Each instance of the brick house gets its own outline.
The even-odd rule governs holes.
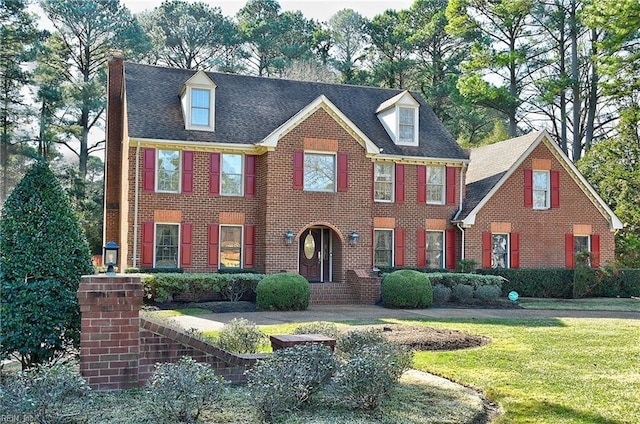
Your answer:
[[[544,130],[470,150],[470,162],[465,176],[466,194],[463,209],[453,220],[462,232],[463,258],[476,260],[481,267],[540,268],[575,267],[576,253],[591,252],[590,264],[594,267],[614,261],[614,232],[622,228],[622,224],[557,145]]]
[[[306,82],[140,65],[114,58],[109,62],[104,239],[115,241],[121,248],[121,267],[181,267],[190,272],[214,272],[223,268],[246,268],[269,274],[283,270],[297,272],[314,282],[346,282],[348,272],[358,271],[364,277],[375,266],[455,268],[460,259],[475,259],[487,266],[488,240],[499,234],[508,235],[509,256],[501,266],[564,266],[565,239],[572,233],[574,246],[584,246],[583,236],[590,236],[588,248],[600,247],[601,261],[613,259],[613,232],[621,223],[544,133],[504,142],[499,146],[518,146],[509,165],[503,155],[498,162],[488,146],[468,153],[461,149],[419,94],[400,90]],[[526,188],[521,180],[540,180],[539,171],[546,171],[551,205],[537,207],[538,187]],[[522,202],[523,193],[533,191],[534,207]],[[555,202],[559,177],[562,208]]]

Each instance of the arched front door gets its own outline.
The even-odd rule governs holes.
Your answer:
[[[324,227],[313,227],[304,231],[299,240],[299,273],[311,282],[331,282],[332,260],[332,238],[331,229]]]

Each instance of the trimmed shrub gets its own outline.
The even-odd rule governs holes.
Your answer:
[[[396,344],[387,342],[364,346],[355,354],[349,357],[346,362],[339,367],[333,380],[332,388],[337,403],[352,409],[357,409],[370,411],[378,408],[389,394],[391,389],[396,385],[402,373],[411,367],[413,358],[412,352],[405,348]]]
[[[79,418],[83,409],[83,399],[91,390],[72,364],[56,364],[51,366],[39,366],[27,372],[20,372],[0,385],[0,408],[5,414],[20,415],[29,420],[44,424],[66,422],[72,421]]]
[[[381,331],[377,329],[370,329],[372,328],[364,330],[355,330],[346,332],[339,335],[336,342],[336,348],[347,356],[358,354],[359,351],[364,348],[369,346],[373,346],[386,343],[387,342]]]
[[[277,415],[297,409],[304,403],[309,401],[311,397],[318,389],[329,381],[336,367],[336,359],[329,347],[318,344],[303,344],[275,351],[269,358],[260,361],[251,369],[247,371],[248,385],[253,399],[258,409],[267,420],[271,420]]]
[[[515,290],[522,297],[559,298],[572,298],[574,275],[574,270],[561,268],[553,269],[510,269],[502,268],[500,269],[478,269],[476,272],[480,274],[501,276],[505,279],[502,288],[502,293],[508,293]]]
[[[79,346],[80,318],[78,302],[76,296],[81,276],[95,273],[91,256],[78,213],[74,209],[67,194],[44,161],[37,161],[18,184],[4,203],[0,225],[0,313],[2,319],[2,330],[0,334],[0,356],[13,354],[19,358],[24,369],[35,364],[46,363],[62,353],[69,346]],[[50,307],[55,308],[55,319],[50,319]],[[39,296],[34,296],[31,290],[38,290]],[[35,330],[30,332],[26,328]]]
[[[448,287],[447,287],[442,284],[438,283],[433,286],[433,294],[434,304],[445,304],[450,301],[452,294],[452,290]]]
[[[462,303],[470,303],[473,298],[474,291],[473,286],[465,284],[458,284],[454,286],[452,291],[454,299]]]
[[[270,275],[261,280],[258,284],[256,290],[256,301],[259,308],[265,310],[304,310],[308,308],[310,297],[310,287],[308,282],[305,278],[298,274],[292,273],[280,273]]]
[[[433,285],[441,284],[448,288],[453,289],[456,285],[461,284],[472,286],[474,290],[482,286],[494,286],[501,288],[505,278],[498,276],[494,276],[465,273],[435,273],[428,276]]]
[[[500,288],[495,286],[480,286],[475,290],[474,295],[475,297],[484,303],[491,303],[496,302],[502,293]]]
[[[426,308],[432,305],[433,301],[433,295],[431,282],[427,275],[413,270],[400,270],[386,275],[382,282],[382,301],[386,307],[395,308]]]
[[[303,324],[295,328],[294,334],[320,334],[332,338],[337,339],[339,332],[338,327],[334,323],[328,322],[312,322],[310,323]]]
[[[148,391],[153,407],[149,409],[161,420],[168,422],[184,422],[191,423],[196,422],[203,408],[219,400],[224,390],[224,379],[214,373],[213,368],[207,364],[199,363],[186,355],[176,363],[170,363],[156,364],[156,369],[147,382]]]
[[[260,346],[267,342],[267,336],[259,330],[255,323],[249,321],[243,318],[234,318],[221,329],[216,339],[215,344],[222,349],[228,352],[246,354],[257,353]]]

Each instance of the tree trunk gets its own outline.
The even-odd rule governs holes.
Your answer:
[[[569,15],[570,21],[571,55],[572,98],[573,106],[573,138],[571,148],[573,161],[576,162],[580,159],[582,153],[582,149],[580,133],[581,123],[581,102],[579,74],[578,51],[578,29],[576,5],[576,0],[571,0],[571,7]]]
[[[587,108],[587,117],[585,133],[585,145],[584,147],[585,153],[589,151],[593,139],[596,113],[596,108],[598,100],[598,87],[599,79],[596,58],[598,54],[598,49],[597,45],[598,39],[598,34],[596,30],[592,28],[591,33],[591,74]]]

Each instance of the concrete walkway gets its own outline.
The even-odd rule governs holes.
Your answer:
[[[456,318],[471,319],[516,318],[520,319],[527,318],[607,318],[640,319],[640,314],[635,312],[565,310],[502,309],[464,308],[437,308],[405,310],[401,309],[390,309],[373,305],[323,305],[321,306],[310,306],[306,311],[286,311],[234,312],[216,313],[193,316],[184,316],[172,317],[171,320],[183,328],[204,331],[218,330],[234,318],[244,318],[259,325],[270,325],[288,323],[320,321],[334,321],[369,320],[389,318],[394,319],[452,319]]]

